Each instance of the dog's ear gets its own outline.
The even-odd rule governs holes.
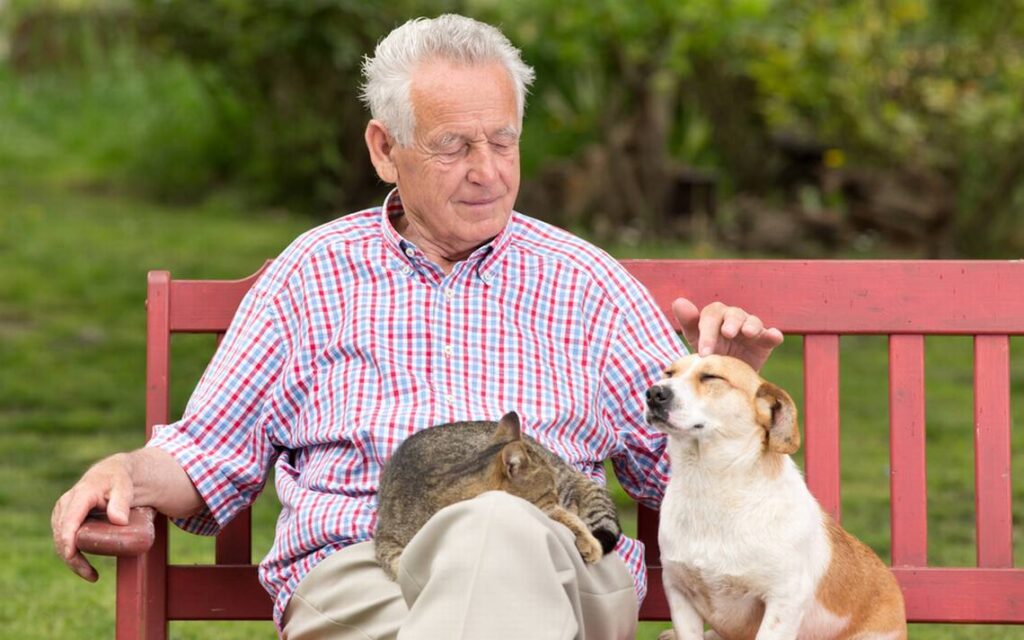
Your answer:
[[[767,431],[767,445],[769,450],[779,453],[792,454],[798,450],[801,442],[801,438],[798,423],[796,406],[789,394],[778,386],[768,382],[762,382],[755,397],[755,407],[758,423]]]

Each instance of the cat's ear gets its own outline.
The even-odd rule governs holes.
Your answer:
[[[513,479],[522,474],[528,465],[529,461],[525,447],[522,442],[514,442],[505,446],[501,451],[504,473],[509,479]]]
[[[520,419],[517,413],[513,411],[506,414],[499,420],[497,428],[493,439],[497,442],[517,441],[521,439],[521,428]]]

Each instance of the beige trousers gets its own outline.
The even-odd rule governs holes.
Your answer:
[[[303,579],[288,605],[283,622],[285,639],[298,640],[317,638],[373,640],[398,638],[404,640],[536,640],[553,639],[620,640],[634,637],[639,609],[631,577],[620,557],[610,553],[593,566],[584,564],[570,531],[522,499],[496,491],[448,507],[436,514],[412,540],[401,555],[398,582],[390,581],[376,563],[372,541],[350,546],[326,558]]]

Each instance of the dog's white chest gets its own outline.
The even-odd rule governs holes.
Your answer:
[[[827,568],[831,554],[829,544],[823,533],[821,512],[795,467],[788,466],[771,482],[753,483],[681,469],[674,474],[662,505],[659,541],[666,588],[675,591],[687,599],[704,619],[715,628],[737,630],[755,628],[763,615],[765,597],[781,590],[792,594],[813,609],[815,586]],[[823,619],[825,626],[834,628],[843,621]]]
[[[766,573],[767,578],[776,578],[779,571],[785,572],[796,566],[811,564],[815,559],[827,562],[828,549],[822,525],[822,514],[795,466],[787,459],[787,465],[777,477],[771,480],[734,478],[687,470],[674,473],[662,504],[659,540],[663,560],[671,560],[719,575],[751,575]],[[824,551],[825,557],[817,558],[807,556],[813,551]]]

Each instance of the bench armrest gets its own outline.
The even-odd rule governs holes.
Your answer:
[[[154,540],[154,519],[157,512],[151,507],[135,507],[130,510],[128,525],[118,525],[110,523],[103,511],[95,511],[90,514],[80,528],[76,537],[76,543],[79,550],[91,554],[124,557],[137,556],[149,550]]]

